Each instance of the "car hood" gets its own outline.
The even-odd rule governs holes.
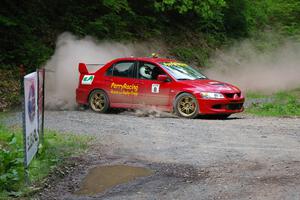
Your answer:
[[[204,80],[191,80],[183,81],[185,85],[195,87],[200,91],[211,92],[230,93],[237,93],[241,92],[237,87],[227,83],[214,80],[206,79],[202,79]]]

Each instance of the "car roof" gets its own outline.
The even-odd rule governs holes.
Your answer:
[[[166,62],[173,62],[177,60],[166,58],[162,58],[146,57],[125,57],[123,58],[119,58],[114,60],[115,62],[125,60],[132,60],[145,61],[157,63]]]

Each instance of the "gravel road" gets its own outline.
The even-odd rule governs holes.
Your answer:
[[[296,199],[300,199],[300,118],[268,118],[243,115],[234,115],[226,120],[193,119],[195,120],[175,118],[169,115],[162,114],[158,117],[140,117],[134,112],[128,112],[117,114],[99,114],[88,111],[46,111],[45,116],[45,126],[51,129],[79,134],[94,135],[97,142],[101,148],[101,156],[95,157],[96,151],[94,155],[93,163],[107,164],[122,163],[148,167],[160,172],[152,177],[139,180],[132,183],[119,186],[97,196],[84,197],[74,195],[70,192],[63,191],[55,193],[60,188],[67,188],[72,182],[70,177],[57,186],[50,192],[45,192],[44,198],[52,195],[59,199],[92,199],[96,198],[113,199]],[[196,175],[181,176],[181,169],[197,170],[204,172],[206,176],[192,177]],[[165,166],[173,166],[176,170],[172,175],[163,173],[169,169]],[[87,167],[81,170],[81,176],[85,175]]]

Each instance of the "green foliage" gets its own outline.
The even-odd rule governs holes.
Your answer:
[[[247,36],[248,32],[248,25],[246,17],[246,8],[247,8],[246,4],[247,0],[227,0],[227,6],[224,12],[224,26],[226,31],[229,36],[236,37]]]
[[[0,15],[0,25],[8,27],[12,26],[16,26],[17,24],[15,21],[11,19],[4,16]]]
[[[123,10],[128,11],[130,11],[131,10],[128,4],[127,0],[103,0],[103,5],[108,8],[117,13],[118,13]]]
[[[250,91],[252,92],[247,92],[246,95],[246,99],[253,99],[264,98],[268,98],[268,95],[264,94],[261,92],[256,92]]]
[[[0,112],[8,109],[12,107],[17,105],[20,101],[20,84],[18,74],[19,76],[19,71],[15,69],[15,70],[0,69]]]
[[[206,20],[208,20],[218,18],[222,16],[221,12],[224,7],[225,7],[226,3],[224,0],[213,0],[215,1],[207,0],[199,0],[195,1],[191,0],[162,0],[160,1],[155,1],[155,8],[160,11],[172,10],[176,10],[177,11],[181,14],[185,14],[189,12],[194,12],[199,16]]]
[[[274,0],[274,2],[271,8],[271,16],[273,24],[277,25],[278,29],[283,33],[293,36],[298,36],[298,39],[300,39],[300,1],[296,0],[291,0],[287,1],[281,0]]]
[[[171,53],[176,56],[176,57],[182,61],[187,62],[185,63],[190,63],[197,66],[205,66],[206,64],[205,60],[206,62],[208,59],[208,51],[207,53],[206,49],[198,48],[180,47],[172,49],[171,50],[170,54]]]
[[[24,184],[23,149],[23,142],[21,129],[15,128],[7,128],[0,124],[0,199],[7,199],[8,196],[22,196],[27,194],[31,190]],[[36,158],[34,158],[30,165],[29,172],[31,182],[37,185],[52,171],[57,167],[63,164],[68,157],[78,155],[88,147],[88,142],[93,139],[90,137],[67,134],[58,134],[58,132],[46,130],[45,133],[45,141],[43,146],[40,145],[38,154]],[[1,118],[6,117],[2,115]]]
[[[215,46],[208,46],[208,50],[201,44],[186,45],[182,42],[184,48],[189,47],[201,54],[189,56],[190,53],[176,45],[173,55],[181,55],[195,59],[194,63],[206,63],[202,59],[206,59],[212,48],[217,48],[225,42],[230,37],[236,38],[241,37],[256,36],[259,31],[273,29],[281,34],[296,38],[300,41],[300,2],[296,0],[196,0],[158,0],[154,1],[148,0],[141,1],[133,0],[93,0],[89,1],[79,0],[56,0],[50,1],[42,0],[38,1],[32,0],[21,1],[13,0],[3,0],[1,5],[0,12],[0,67],[16,68],[22,63],[29,71],[44,64],[53,52],[57,37],[60,33],[68,31],[78,36],[92,35],[101,40],[127,40],[162,39],[168,41],[170,33],[180,41],[182,34],[189,33],[196,35],[200,33],[207,39],[215,40]],[[208,40],[207,43],[213,44]]]
[[[19,184],[19,182],[22,178],[22,166],[23,160],[22,155],[23,149],[18,146],[16,142],[17,140],[14,134],[11,134],[9,138],[5,141],[4,140],[2,146],[0,142],[0,191],[7,191],[9,192],[18,190]],[[2,126],[0,129],[0,133],[4,135]]]
[[[253,104],[250,108],[247,109],[247,112],[258,115],[265,116],[300,116],[300,105],[299,96],[297,96],[297,94],[291,91],[289,92],[279,92],[271,96],[267,96],[260,94],[256,94],[246,95],[252,98],[271,98],[275,99],[272,102],[262,103]]]
[[[246,5],[244,14],[246,18],[247,27],[248,31],[254,34],[260,29],[268,28],[272,27],[276,30],[280,31],[282,34],[292,36],[299,36],[300,24],[300,2],[297,0],[265,0],[251,1],[245,0]]]
[[[22,63],[26,66],[30,66],[30,68],[28,70],[39,68],[42,64],[46,62],[53,52],[53,50],[48,47],[40,41],[39,40],[35,40],[31,39],[33,40],[26,40],[21,48],[20,48],[18,53],[23,62]]]
[[[245,1],[245,11],[244,11],[247,28],[247,32],[251,32],[255,33],[258,30],[262,29],[270,22],[269,19],[271,11],[271,5],[273,4],[273,0],[266,0],[248,1],[249,0]]]
[[[122,39],[130,38],[131,34],[131,33],[127,31],[127,26],[128,26],[127,22],[122,19],[122,17],[113,13],[112,13],[105,15],[100,18],[96,19],[96,20],[89,23],[89,29],[91,30],[91,34],[99,38],[113,39],[117,39],[121,37],[122,37]]]
[[[195,1],[191,0],[162,0],[160,1],[155,1],[154,5],[157,11],[166,12],[170,11],[177,12],[184,18],[189,18],[190,15],[194,15],[196,16],[191,18],[193,19],[197,29],[202,30],[206,30],[213,29],[217,30],[222,28],[223,11],[226,6],[225,0],[199,0]]]

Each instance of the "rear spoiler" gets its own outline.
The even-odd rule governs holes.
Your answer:
[[[79,65],[78,69],[81,75],[82,74],[89,74],[88,67],[92,67],[95,68],[97,67],[99,69],[106,64],[91,64],[79,63]]]

